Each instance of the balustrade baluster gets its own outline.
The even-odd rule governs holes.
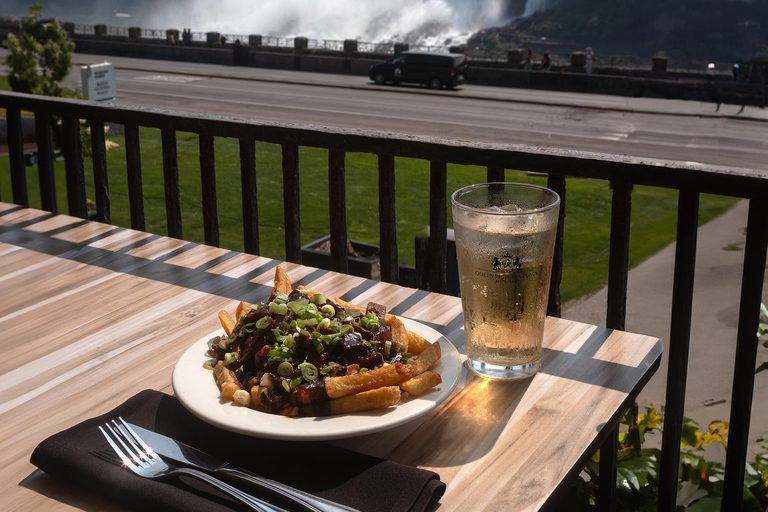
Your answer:
[[[131,223],[131,228],[136,230],[145,231],[145,218],[142,169],[141,164],[140,141],[139,127],[135,124],[130,123],[124,125],[125,135],[125,147],[128,185],[129,203]]]
[[[347,273],[349,264],[347,247],[348,242],[346,222],[345,151],[329,150],[329,187],[331,262],[332,269],[338,272]]]
[[[430,171],[430,225],[429,248],[429,277],[430,291],[440,293],[447,293],[447,166],[445,162],[432,161]]]
[[[25,207],[29,206],[28,192],[26,176],[26,164],[24,154],[21,112],[19,108],[6,108],[7,136],[9,151],[9,158],[11,177],[11,182],[13,202]]]
[[[378,155],[379,191],[379,226],[380,232],[379,251],[381,274],[382,281],[393,283],[397,283],[399,278],[398,248],[397,244],[396,215],[395,160],[392,155]]]
[[[257,189],[255,154],[255,141],[248,139],[239,139],[241,179],[242,204],[243,214],[244,246],[245,252],[251,254],[259,254],[260,249],[259,244],[258,208]]]
[[[285,231],[286,260],[295,263],[301,263],[301,229],[299,175],[299,160],[298,145],[291,143],[282,144],[282,158],[284,205]]]
[[[549,174],[547,186],[554,191],[560,196],[560,207],[555,246],[554,251],[549,293],[547,314],[551,316],[561,317],[561,301],[560,288],[563,272],[563,265],[564,231],[566,211],[566,180],[564,175],[554,174]]]
[[[742,281],[735,362],[734,369],[724,484],[721,511],[741,510],[749,436],[750,419],[753,403],[754,385],[758,339],[756,333],[758,328],[766,259],[768,248],[768,205],[764,194],[757,194],[750,199]]]
[[[612,201],[608,293],[608,301],[606,325],[610,328],[624,330],[625,326],[628,262],[629,236],[630,228],[632,183],[617,180],[613,185],[613,196]],[[601,446],[598,506],[600,512],[612,511],[616,509],[616,487],[618,426],[614,426],[606,441]]]
[[[214,140],[213,136],[207,133],[199,134],[199,157],[201,174],[202,200],[205,244],[213,246],[219,247],[219,232],[216,190],[215,163]]]
[[[95,199],[97,211],[97,220],[106,223],[111,223],[111,217],[110,194],[108,182],[108,174],[106,156],[105,128],[103,120],[90,120],[92,151],[92,159],[95,190]]]
[[[161,133],[163,160],[164,182],[166,205],[167,228],[169,237],[182,239],[182,221],[180,199],[180,188],[178,168],[178,160],[176,136],[175,130],[169,129],[162,129]]]
[[[79,118],[63,117],[61,122],[62,134],[62,150],[65,162],[68,214],[83,219],[87,218],[87,208],[84,169],[82,150],[82,141]]]
[[[673,287],[671,325],[669,348],[662,451],[660,463],[659,492],[658,510],[672,512],[676,510],[676,503],[680,452],[679,448],[682,435],[692,312],[698,223],[699,193],[691,189],[683,189],[679,194],[677,236]]]
[[[38,157],[38,172],[42,209],[50,212],[56,214],[58,213],[55,183],[52,131],[52,120],[50,115],[46,113],[35,113],[35,126]]]

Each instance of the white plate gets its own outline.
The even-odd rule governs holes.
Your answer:
[[[220,393],[210,370],[203,368],[204,362],[212,359],[206,355],[209,340],[219,334],[220,330],[196,342],[184,353],[176,364],[172,377],[172,385],[176,396],[191,413],[210,424],[226,430],[262,438],[289,440],[324,440],[344,438],[373,433],[394,427],[424,415],[446,400],[457,385],[462,368],[462,361],[456,348],[437,331],[423,324],[406,318],[402,318],[407,329],[420,335],[429,341],[440,343],[442,355],[441,360],[431,369],[441,374],[442,384],[420,397],[409,398],[395,407],[332,417],[305,417],[291,418],[261,412],[220,400]]]

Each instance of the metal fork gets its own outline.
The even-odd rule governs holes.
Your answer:
[[[190,468],[178,467],[166,462],[149,447],[122,418],[118,418],[119,422],[114,420],[105,424],[103,429],[100,425],[99,429],[115,452],[129,469],[139,476],[152,479],[161,479],[179,475],[186,475],[200,480],[224,492],[248,506],[256,512],[288,512],[284,509],[273,505],[246,493],[206,473]]]

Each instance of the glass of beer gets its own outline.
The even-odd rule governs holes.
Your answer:
[[[546,188],[532,185],[511,183],[487,183],[469,186],[458,190],[451,197],[459,276],[469,368],[481,376],[500,379],[521,379],[535,374],[539,369],[560,203],[559,195]]]

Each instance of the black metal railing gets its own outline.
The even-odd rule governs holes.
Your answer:
[[[13,203],[28,206],[20,111],[34,112],[42,209],[57,213],[53,167],[52,116],[60,117],[69,215],[87,218],[80,120],[87,120],[91,127],[97,220],[109,223],[111,218],[103,125],[107,122],[124,125],[132,229],[145,230],[138,127],[153,127],[161,130],[168,236],[183,238],[176,132],[191,132],[199,135],[205,244],[219,245],[213,137],[227,137],[239,139],[245,252],[259,253],[258,210],[256,188],[255,140],[282,146],[286,260],[301,263],[299,188],[299,147],[328,149],[329,196],[335,198],[330,213],[331,255],[334,271],[348,271],[345,178],[345,155],[352,152],[377,154],[382,280],[398,283],[398,269],[395,196],[395,156],[430,161],[430,238],[427,250],[431,263],[427,280],[430,291],[447,291],[447,265],[433,263],[447,261],[447,163],[486,166],[489,181],[503,180],[505,168],[548,174],[548,186],[558,192],[563,200],[548,314],[560,316],[559,284],[562,273],[563,226],[568,178],[592,178],[611,181],[613,191],[606,326],[620,330],[625,327],[631,200],[634,184],[679,189],[677,240],[664,433],[662,450],[658,510],[675,511],[691,319],[699,195],[707,193],[745,198],[750,200],[737,341],[722,511],[740,510],[747,452],[757,344],[757,331],[768,240],[768,176],[747,170],[674,162],[661,162],[629,157],[502,144],[476,143],[370,131],[285,124],[37,96],[0,92],[0,108],[6,108]],[[617,429],[603,432],[599,499],[602,510],[612,509],[615,493]]]

